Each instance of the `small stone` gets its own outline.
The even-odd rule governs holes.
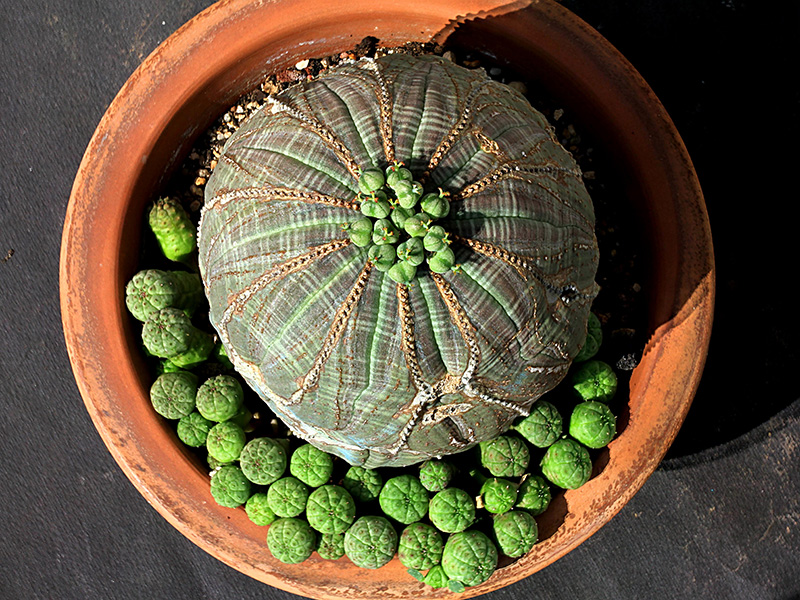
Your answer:
[[[502,70],[498,67],[492,67],[489,71],[489,75],[493,77],[497,77],[501,74]]]
[[[480,60],[474,59],[476,60],[466,60],[463,62],[463,66],[470,69],[479,67],[480,65]]]
[[[583,173],[583,175],[584,179],[589,180],[593,180],[597,177],[595,171],[587,171]]]
[[[456,56],[454,52],[450,50],[443,52],[442,57],[446,60],[448,60],[455,63],[456,61]]]
[[[299,71],[302,71],[309,67],[310,61],[307,59],[299,61],[295,64],[295,68]]]
[[[553,113],[553,119],[557,121],[561,119],[564,113],[564,109],[558,108],[560,109],[556,109]]]

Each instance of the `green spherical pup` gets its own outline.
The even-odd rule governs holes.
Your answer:
[[[295,517],[301,514],[306,508],[307,501],[309,496],[309,487],[295,477],[285,477],[273,483],[269,488],[267,492],[268,500],[270,508],[280,517]]]
[[[275,558],[286,564],[295,564],[303,562],[311,556],[315,546],[316,536],[309,524],[302,520],[294,518],[281,518],[272,523],[267,533],[267,546]]]
[[[429,517],[434,526],[441,531],[447,533],[457,533],[465,530],[475,521],[476,509],[475,502],[467,492],[459,488],[450,487],[434,495],[430,503],[429,512]]]
[[[198,389],[196,400],[197,409],[203,417],[211,421],[222,422],[233,418],[239,413],[243,405],[244,395],[242,387],[237,378],[227,375],[221,375],[207,379]]]
[[[418,522],[407,526],[403,531],[399,540],[398,554],[400,561],[405,567],[420,570],[427,570],[440,563],[444,545],[441,534],[433,527],[427,524]]]
[[[318,487],[328,482],[332,474],[333,468],[332,456],[310,444],[305,444],[296,449],[291,457],[289,466],[291,474],[298,479],[311,487]]]
[[[194,410],[198,381],[194,374],[182,371],[161,374],[151,386],[150,395],[151,404],[156,412],[167,419],[180,419],[188,415]]]
[[[365,516],[358,518],[345,534],[345,552],[348,558],[359,567],[370,569],[376,569],[388,563],[394,556],[397,546],[398,540],[396,531],[389,521],[384,517],[378,516]]]
[[[252,495],[247,501],[245,505],[245,510],[248,517],[255,524],[261,526],[269,525],[274,522],[277,516],[269,506],[267,493],[259,492]]]
[[[494,534],[501,552],[509,557],[514,558],[522,556],[529,552],[538,539],[538,527],[536,521],[529,513],[521,511],[511,511],[495,518],[493,525]]]
[[[355,519],[356,511],[355,503],[352,497],[343,487],[332,485],[325,485],[316,489],[309,495],[306,507],[306,516],[310,525],[316,530],[325,534],[343,533],[348,529]]]
[[[533,516],[541,514],[546,510],[550,503],[552,498],[550,489],[544,478],[534,475],[530,475],[519,485],[517,500],[514,508],[524,510]]]
[[[226,466],[222,466],[219,470],[215,472],[211,479],[210,490],[213,497],[218,504],[230,508],[235,508],[245,503],[250,496],[251,488],[250,483],[238,467],[230,465]]]
[[[206,445],[209,455],[223,463],[227,463],[232,462],[238,459],[246,442],[246,435],[240,426],[231,421],[215,424],[211,429],[208,434]]]
[[[191,317],[203,299],[203,291],[202,284],[198,275],[179,271],[164,271],[153,269],[139,271],[126,285],[126,306],[133,316],[138,320],[143,322],[163,308],[171,307],[183,310],[187,316]]]
[[[515,486],[511,481],[500,478],[494,478],[486,481],[482,486],[480,492],[484,507],[489,512],[495,514],[500,514],[509,511],[514,505],[517,499],[517,490]]]
[[[342,484],[345,489],[359,502],[365,503],[377,499],[383,486],[383,481],[379,471],[372,469],[368,469],[358,466],[354,466],[349,468],[343,479]]]
[[[594,401],[579,403],[574,409],[570,419],[569,434],[574,438],[588,447],[595,449],[604,447],[616,436],[616,418],[607,405],[603,403]]]
[[[206,442],[208,433],[214,424],[213,422],[206,419],[196,410],[188,415],[180,419],[177,425],[176,431],[179,438],[185,445],[192,447],[202,447]]]
[[[284,474],[287,464],[286,452],[280,443],[273,439],[264,437],[254,439],[247,443],[241,452],[239,459],[241,468],[246,477],[255,484],[264,485],[269,485],[276,481]]]
[[[546,478],[557,486],[568,489],[575,489],[586,483],[590,478],[592,466],[590,456],[587,449],[575,440],[569,439],[562,439],[550,446],[541,460],[542,471]]]
[[[454,473],[454,469],[451,463],[441,460],[429,460],[421,465],[419,478],[423,486],[430,492],[438,492],[443,490],[449,485]]]
[[[424,583],[436,589],[446,587],[448,584],[448,578],[444,571],[443,567],[440,565],[436,565],[426,573],[423,579]]]
[[[165,257],[171,260],[185,262],[192,256],[196,249],[196,240],[197,234],[196,229],[188,214],[178,200],[167,197],[156,199],[148,212],[148,223]]]
[[[167,359],[176,366],[183,368],[190,368],[206,360],[214,348],[213,336],[195,327],[189,318],[182,310],[175,308],[164,308],[149,317],[142,327],[142,340],[147,350],[151,355]]]
[[[427,490],[423,487],[419,479],[412,475],[401,475],[388,480],[380,492],[379,501],[381,508],[386,515],[404,524],[408,524],[418,521],[424,517],[428,511],[429,497]]]
[[[520,477],[526,472],[530,459],[529,450],[523,441],[515,437],[509,436],[499,436],[492,440],[480,443],[481,461],[482,465],[495,477]]]
[[[530,443],[534,446],[540,448],[547,448],[562,435],[563,427],[562,417],[556,407],[547,401],[539,400],[534,404],[529,415],[516,423],[512,428],[519,433]]]
[[[571,384],[576,395],[584,401],[593,401],[608,402],[614,397],[618,384],[617,377],[610,365],[604,362],[596,360],[592,360],[581,364],[577,370],[573,372],[570,378]]]
[[[498,560],[498,553],[495,544],[482,532],[474,530],[452,534],[448,539],[443,552],[442,561],[442,566],[449,579],[458,581],[467,586],[474,586],[484,582],[489,578],[496,568]]]

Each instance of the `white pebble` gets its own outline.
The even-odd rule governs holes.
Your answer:
[[[302,60],[295,64],[295,69],[301,71],[305,69],[309,66],[310,61],[307,59],[303,60]]]

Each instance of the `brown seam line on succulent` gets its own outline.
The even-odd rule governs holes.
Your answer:
[[[467,128],[468,121],[471,117],[472,106],[475,100],[484,87],[489,84],[492,80],[487,80],[482,82],[470,91],[465,101],[464,108],[459,119],[448,135],[441,141],[433,153],[424,173],[419,181],[425,182],[430,174],[441,161],[444,156],[452,147],[456,140]]]
[[[471,131],[472,135],[477,139],[483,152],[496,156],[500,162],[508,162],[508,157],[502,150],[496,140],[492,139],[479,128],[473,128]]]
[[[272,111],[277,112],[284,111],[289,115],[302,123],[308,127],[315,133],[329,146],[344,165],[356,181],[359,179],[360,168],[345,145],[326,127],[313,117],[305,114],[295,107],[270,95],[266,100],[272,104]]]
[[[430,273],[450,314],[451,319],[458,329],[468,349],[469,355],[467,365],[461,376],[461,384],[466,386],[472,378],[478,366],[480,359],[480,351],[476,337],[476,331],[447,281],[439,273]]]
[[[374,60],[370,60],[364,64],[368,70],[375,75],[378,85],[378,94],[380,114],[380,130],[386,159],[389,164],[395,163],[395,155],[393,139],[392,118],[392,103],[388,85],[378,64]]]
[[[244,172],[252,178],[257,180],[259,176],[253,173],[233,158],[227,154],[222,154],[219,159],[220,160],[229,164],[237,171]]]
[[[213,196],[206,205],[209,210],[225,206],[229,201],[240,199],[258,199],[266,202],[274,200],[289,201],[299,201],[311,204],[317,204],[345,208],[358,211],[358,204],[352,200],[346,200],[329,196],[321,193],[280,187],[271,188],[259,187],[243,188]]]
[[[330,254],[347,246],[351,243],[349,239],[339,239],[314,247],[309,251],[271,268],[229,300],[228,306],[223,314],[219,324],[220,334],[223,339],[225,347],[230,347],[227,329],[228,324],[235,313],[240,311],[251,297],[267,285],[288,275],[302,270],[314,262]]]
[[[412,378],[412,382],[417,391],[409,407],[412,411],[412,415],[401,431],[397,441],[388,449],[391,455],[397,454],[402,447],[406,445],[410,434],[429,404],[436,399],[433,388],[428,384],[423,379],[416,352],[416,342],[414,332],[414,314],[410,303],[408,290],[407,286],[398,283],[396,287],[396,293],[398,301],[398,314],[402,330],[401,341],[401,347],[410,373]],[[402,409],[406,413],[409,409]]]
[[[354,308],[362,296],[367,284],[373,265],[368,261],[359,274],[350,292],[336,312],[331,326],[323,342],[322,347],[309,371],[298,383],[299,387],[286,402],[287,405],[294,405],[303,399],[305,392],[317,386],[320,374],[340,340]],[[338,413],[335,420],[339,421]],[[337,404],[337,413],[339,412]]]
[[[483,391],[480,386],[475,386],[470,383],[465,386],[464,393],[472,397],[476,397],[488,404],[501,406],[522,416],[526,416],[530,413],[528,409],[515,403],[497,398],[490,395]]]
[[[537,167],[521,166],[515,161],[501,165],[480,179],[468,185],[460,191],[456,192],[451,195],[451,200],[462,200],[470,197],[478,193],[487,187],[509,178],[523,180],[533,183],[537,183],[535,179],[531,180],[525,176],[538,176],[543,174],[556,173],[566,173],[580,178],[581,174],[579,170],[564,168],[566,167],[546,166]]]

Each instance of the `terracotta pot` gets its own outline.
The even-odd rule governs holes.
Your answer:
[[[650,260],[649,343],[632,377],[626,428],[609,446],[605,468],[581,489],[570,491],[539,525],[547,538],[522,559],[497,571],[485,584],[467,589],[465,596],[473,596],[508,585],[552,563],[593,534],[627,502],[657,466],[680,427],[698,383],[708,345],[714,294],[714,268],[710,233],[702,195],[688,154],[664,109],[641,77],[598,33],[553,1],[504,5],[487,0],[353,1],[344,4],[301,0],[267,3],[232,0],[209,7],[163,43],[134,73],[109,108],[90,143],[75,181],[64,227],[61,260],[61,301],[65,336],[76,379],[90,415],[111,453],[137,488],[162,515],[195,543],[231,566],[270,585],[313,598],[443,597],[450,592],[428,588],[411,578],[397,560],[377,571],[362,570],[346,559],[328,563],[313,555],[311,564],[283,565],[266,550],[264,529],[251,524],[243,511],[218,507],[210,497],[207,473],[177,441],[172,428],[152,411],[148,397],[149,380],[123,305],[124,284],[136,271],[141,221],[145,204],[185,156],[196,136],[264,74],[293,64],[302,59],[348,49],[368,34],[387,44],[435,39],[487,52],[524,75],[540,81],[587,127],[612,159],[648,240]]]

